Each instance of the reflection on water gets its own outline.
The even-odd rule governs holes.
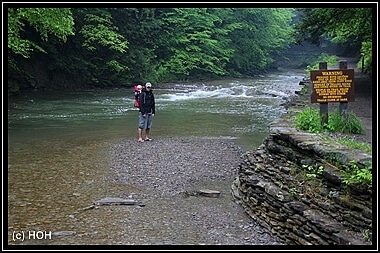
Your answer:
[[[89,220],[77,218],[84,215],[82,210],[90,205],[96,200],[105,197],[110,191],[115,196],[124,192],[127,186],[110,181],[108,151],[110,146],[122,138],[129,137],[137,138],[137,111],[133,106],[132,88],[104,91],[68,92],[34,92],[23,94],[10,100],[8,106],[8,236],[9,244],[50,244],[46,240],[36,241],[14,242],[12,236],[19,231],[75,231],[83,235],[94,233]],[[230,138],[235,139],[236,143],[246,150],[254,148],[261,144],[268,133],[267,125],[280,116],[285,110],[279,105],[284,102],[283,97],[291,95],[300,88],[298,84],[303,77],[302,72],[289,74],[279,73],[256,79],[215,81],[206,83],[200,87],[179,84],[170,89],[155,89],[157,112],[152,131],[154,138],[170,136],[204,136]],[[104,209],[99,214],[101,219],[112,215]],[[71,239],[61,239],[51,244],[69,243]],[[105,227],[114,225],[107,223],[105,218]],[[113,241],[104,239],[108,244]]]

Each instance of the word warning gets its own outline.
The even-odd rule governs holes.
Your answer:
[[[312,84],[311,103],[341,102],[354,102],[355,98],[354,93],[354,69],[339,69],[337,70],[318,70],[310,71],[310,77]]]

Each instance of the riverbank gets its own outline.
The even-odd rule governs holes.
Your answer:
[[[235,198],[244,206],[246,211],[262,225],[272,229],[278,235],[289,245],[372,245],[372,182],[365,184],[346,183],[342,165],[352,162],[364,167],[368,162],[372,164],[372,156],[364,152],[341,145],[333,139],[339,137],[347,137],[358,142],[372,143],[372,120],[371,113],[372,91],[365,88],[372,83],[369,77],[355,71],[354,86],[358,90],[355,102],[349,103],[349,110],[355,113],[356,117],[361,120],[366,133],[362,135],[327,133],[334,138],[326,140],[320,135],[300,131],[294,128],[293,121],[296,114],[308,107],[318,108],[318,104],[311,104],[309,92],[302,92],[299,96],[295,96],[285,105],[288,109],[286,114],[278,120],[271,123],[270,128],[270,134],[261,147],[251,152],[246,153],[244,161],[240,165],[240,171],[232,187]],[[329,103],[329,112],[336,109],[339,103]],[[303,85],[311,86],[310,82],[306,81]],[[305,175],[305,168],[309,169]]]
[[[377,92],[373,93],[373,81],[371,76],[362,72],[356,66],[357,59],[353,58],[342,58],[339,60],[343,60],[347,61],[348,69],[354,69],[354,101],[348,103],[348,111],[353,112],[358,119],[360,120],[365,131],[365,134],[355,134],[347,135],[339,134],[339,136],[347,136],[359,142],[363,142],[371,144],[373,140],[372,131],[373,126],[372,122],[373,114],[372,107],[373,101],[376,105],[378,102],[378,96]],[[291,100],[288,101],[283,105],[288,108],[291,107],[296,111],[304,109],[307,106],[312,108],[319,109],[319,103],[310,103],[310,93],[303,93],[293,96]],[[334,110],[339,108],[339,103],[328,103],[328,111],[331,112]],[[329,67],[329,69],[333,69],[335,67]]]
[[[125,192],[124,198],[131,197],[137,201],[143,203],[144,207],[133,209],[123,218],[128,221],[121,225],[120,229],[125,231],[124,238],[120,238],[122,244],[181,245],[281,245],[280,240],[249,217],[241,206],[233,201],[230,191],[231,184],[237,174],[237,166],[241,161],[241,157],[244,152],[229,139],[209,138],[161,138],[138,144],[135,139],[126,139],[113,147],[111,152],[112,168],[114,176],[113,181],[118,184],[135,185],[134,191]],[[201,189],[217,190],[222,194],[217,198],[213,198],[192,194]]]

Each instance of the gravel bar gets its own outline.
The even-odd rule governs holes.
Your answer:
[[[120,184],[133,185],[136,191],[127,193],[130,197],[143,204],[133,208],[122,226],[125,237],[121,243],[135,245],[283,245],[280,239],[254,221],[244,210],[242,206],[233,201],[231,193],[231,185],[238,172],[238,166],[242,160],[243,150],[233,143],[233,139],[224,138],[202,137],[171,138],[165,137],[138,144],[137,139],[125,139],[111,148],[111,167],[114,181]],[[219,196],[215,198],[202,196],[196,194],[201,188],[220,192]]]

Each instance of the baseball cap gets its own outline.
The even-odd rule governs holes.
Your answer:
[[[152,84],[149,82],[148,81],[145,85],[145,87],[152,87]]]
[[[138,90],[139,89],[142,89],[142,85],[137,85]]]

